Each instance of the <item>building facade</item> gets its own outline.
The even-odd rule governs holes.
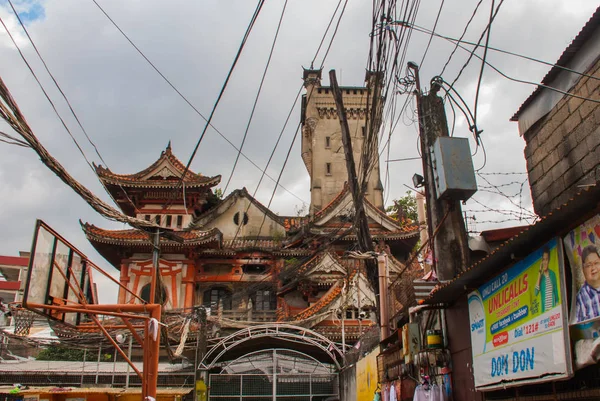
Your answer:
[[[376,322],[376,296],[367,279],[364,263],[344,256],[357,240],[352,226],[354,206],[343,175],[347,176],[343,152],[333,155],[333,147],[340,147],[339,122],[322,115],[314,127],[312,144],[303,141],[303,150],[318,156],[305,158],[313,184],[319,182],[328,190],[317,195],[313,185],[312,207],[319,209],[304,217],[279,216],[252,197],[245,188],[235,190],[220,200],[213,191],[221,176],[208,177],[185,170],[185,166],[177,159],[169,145],[150,166],[135,174],[116,174],[101,166],[96,167],[99,177],[126,214],[155,222],[172,235],[160,239],[159,301],[171,312],[190,310],[200,304],[208,308],[214,336],[265,322],[285,322],[312,329],[333,340],[351,343]],[[141,302],[133,294],[148,302],[152,269],[152,241],[148,233],[136,230],[105,230],[90,224],[81,224],[89,241],[120,273],[120,282],[128,290],[120,289],[118,303]],[[405,268],[404,263],[418,239],[418,227],[408,224],[401,225],[382,211],[382,197],[377,166],[368,182],[370,190],[365,196],[365,205],[372,237],[388,254],[391,281]],[[322,106],[334,99],[322,89],[307,83],[321,72],[304,72],[308,92],[322,93],[306,102],[304,132],[308,132],[309,119],[317,119]],[[364,121],[367,88],[354,88],[350,93],[347,108],[355,107],[357,116],[352,125],[360,134]],[[331,174],[317,167],[325,157],[331,157]],[[317,139],[329,138],[329,147],[317,145]],[[359,145],[355,150],[355,157],[361,153]]]

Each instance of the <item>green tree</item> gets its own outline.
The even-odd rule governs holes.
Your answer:
[[[393,204],[385,209],[388,215],[397,220],[402,224],[409,224],[412,222],[418,222],[417,202],[415,197],[411,191],[407,191],[406,195],[395,200],[393,200]]]
[[[82,349],[78,349],[55,346],[51,345],[41,350],[36,359],[38,360],[51,361],[83,361],[85,351]],[[101,357],[103,361],[111,361],[113,357],[109,354],[105,354]],[[92,356],[88,354],[87,358],[89,361]]]

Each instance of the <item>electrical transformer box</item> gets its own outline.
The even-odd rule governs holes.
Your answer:
[[[439,137],[435,142],[432,149],[432,157],[433,171],[437,195],[438,199],[442,198],[467,201],[477,190],[477,186],[469,143],[467,138],[447,137]]]

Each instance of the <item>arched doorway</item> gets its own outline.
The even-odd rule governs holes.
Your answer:
[[[317,401],[337,399],[339,392],[339,383],[338,372],[343,365],[343,354],[336,344],[314,331],[300,327],[286,324],[271,324],[246,328],[222,339],[210,349],[199,366],[200,370],[207,372],[210,391],[209,399],[222,401],[252,399],[256,401],[271,400],[282,400]]]

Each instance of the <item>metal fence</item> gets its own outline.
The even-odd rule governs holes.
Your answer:
[[[215,401],[235,401],[246,400],[259,401],[268,400],[321,401],[330,398],[337,398],[339,389],[338,374],[212,374],[209,379],[210,390],[209,399]]]

